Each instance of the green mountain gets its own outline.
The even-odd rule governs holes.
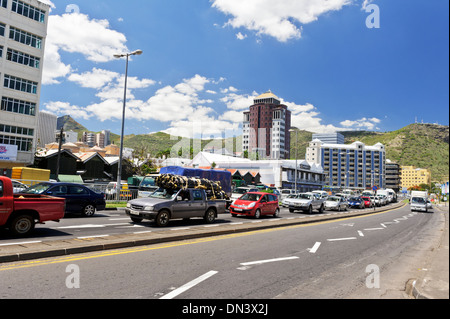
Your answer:
[[[448,181],[449,177],[449,127],[432,124],[412,124],[399,130],[385,133],[365,131],[356,131],[342,132],[348,144],[359,141],[368,145],[373,145],[380,142],[386,146],[387,152],[387,158],[403,166],[414,166],[431,170],[433,181]],[[172,141],[170,134],[160,132],[147,135],[130,135],[124,137],[124,146],[150,154],[154,157],[164,155],[169,156],[172,148],[181,141],[181,137]],[[214,140],[190,140],[190,145],[201,145],[201,149],[221,149],[230,145],[234,146],[226,148],[231,152],[235,151],[242,142],[242,136],[224,140],[220,139]],[[291,136],[291,153],[293,159],[298,153],[298,158],[304,158],[313,133],[306,131],[298,130],[298,143],[295,132]],[[61,121],[65,124],[65,129],[71,129],[80,133],[88,130],[66,115]],[[112,139],[115,144],[120,145],[120,136],[112,133]],[[179,150],[181,146],[175,148]]]

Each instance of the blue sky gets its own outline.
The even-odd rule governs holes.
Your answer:
[[[241,134],[242,112],[251,105],[254,97],[271,89],[293,112],[293,126],[313,132],[328,132],[346,130],[390,131],[399,129],[416,121],[449,125],[449,2],[442,0],[415,1],[399,0],[319,0],[313,1],[267,0],[131,0],[126,2],[117,0],[73,1],[51,0],[52,8],[49,21],[40,109],[60,116],[68,114],[92,131],[107,129],[120,135],[125,61],[113,58],[113,54],[141,49],[145,53],[130,60],[126,134],[144,134],[161,131],[180,136],[216,136]],[[367,28],[366,19],[375,13],[373,8],[379,8],[380,28]]]

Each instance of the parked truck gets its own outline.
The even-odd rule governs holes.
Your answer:
[[[11,179],[0,176],[0,227],[9,229],[10,233],[16,237],[26,237],[34,230],[36,223],[42,224],[48,221],[53,221],[58,222],[65,216],[65,199],[41,195],[17,194],[13,194],[13,185]]]
[[[428,192],[426,191],[413,191],[411,192],[411,196],[410,203],[411,211],[420,211],[428,213]]]
[[[210,224],[214,222],[218,215],[226,212],[226,200],[208,200],[205,190],[188,188],[184,189],[172,189],[160,188],[147,198],[141,198],[128,202],[126,212],[133,222],[141,222],[144,220],[154,220],[159,227],[166,227],[171,219],[179,219],[203,218],[206,223]]]

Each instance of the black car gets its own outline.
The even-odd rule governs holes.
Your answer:
[[[62,198],[66,198],[66,212],[75,213],[80,213],[87,217],[90,217],[94,215],[96,211],[100,211],[105,210],[106,206],[105,197],[104,193],[98,193],[89,188],[79,184],[65,183],[59,183],[45,182],[36,185],[22,192],[25,194],[39,194]]]

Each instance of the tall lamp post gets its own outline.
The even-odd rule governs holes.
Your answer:
[[[295,176],[295,194],[297,194],[298,186],[298,128],[294,127],[293,127],[288,131],[291,133],[295,132],[296,134],[296,159]]]
[[[123,148],[124,140],[124,132],[126,112],[127,85],[128,71],[129,57],[135,55],[140,55],[144,52],[140,49],[130,53],[119,54],[115,54],[114,57],[120,59],[118,58],[126,57],[126,65],[125,80],[124,95],[123,104],[122,123],[121,134],[120,151],[118,167],[117,182],[117,186],[116,190],[117,200],[121,199],[120,198],[121,184],[122,174]]]

